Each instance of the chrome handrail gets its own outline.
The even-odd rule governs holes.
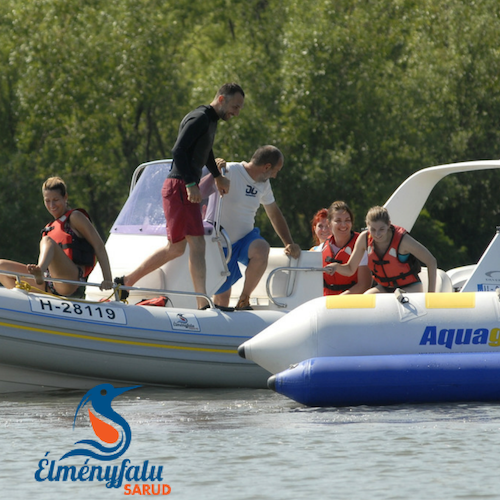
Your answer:
[[[62,279],[50,277],[43,277],[44,282],[56,282],[61,283],[72,284],[80,286],[89,286],[100,287],[102,283],[93,283],[82,281],[78,281]],[[23,273],[15,272],[4,270],[0,270],[0,274],[13,276],[16,277],[17,281],[20,281],[20,277],[27,278],[33,280],[35,279],[33,274],[29,273]],[[112,287],[115,288],[116,284]]]
[[[228,264],[232,256],[232,244],[226,231],[221,225],[220,221],[221,219],[223,201],[223,197],[224,196],[220,195],[217,201],[217,207],[215,217],[213,224],[215,232],[215,236],[211,239],[220,243],[220,248],[222,253],[222,246],[224,246],[224,242],[227,249],[227,253],[225,259],[226,264]],[[226,170],[225,166],[221,170],[221,174],[225,176]],[[226,273],[228,276],[229,272]]]
[[[119,290],[150,292],[157,294],[165,294],[186,296],[199,297],[204,298],[208,303],[211,308],[215,308],[212,298],[205,294],[196,292],[192,292],[171,290],[160,289],[130,286],[118,285],[114,282],[112,290],[114,290],[115,300],[120,302]],[[102,283],[95,283],[62,279],[50,277],[48,278],[44,277],[44,281],[56,282],[61,283],[71,284],[79,286],[85,286],[100,287]],[[17,281],[21,281],[20,277],[28,278],[34,280],[34,275],[27,273],[22,273],[0,270],[0,274],[15,276]],[[61,298],[71,299],[67,297],[61,296]]]
[[[134,291],[145,292],[149,292],[159,294],[165,294],[183,296],[188,296],[204,298],[208,303],[211,309],[216,307],[211,297],[205,294],[197,292],[193,292],[174,290],[159,289],[142,287],[129,286],[119,285],[120,290]],[[119,289],[115,290],[115,295],[117,295],[118,290]]]
[[[271,280],[274,275],[275,274],[280,271],[291,271],[295,272],[299,271],[310,272],[324,272],[324,268],[304,267],[279,267],[272,270],[269,274],[266,281],[266,292],[269,299],[275,306],[282,308],[286,308],[288,304],[277,302],[272,295],[270,288],[271,284]]]
[[[227,255],[225,256],[225,260],[226,264],[228,264],[232,256],[232,244],[226,231],[224,228],[221,228],[219,234],[213,237],[213,241],[217,241],[221,243],[222,246],[226,245],[227,251]]]
[[[222,211],[223,197],[219,196],[217,203],[217,208],[214,221],[208,221],[213,224],[215,234],[212,239],[212,241],[216,241],[220,243],[222,252],[222,246],[226,246],[227,250],[227,254],[225,258],[226,265],[230,261],[232,254],[232,244],[226,231],[220,224],[221,215]]]

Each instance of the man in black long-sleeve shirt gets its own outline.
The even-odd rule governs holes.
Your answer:
[[[187,242],[191,251],[189,255],[190,270],[195,292],[206,294],[206,273],[204,232],[200,207],[202,197],[198,186],[203,166],[207,167],[212,174],[220,194],[229,192],[229,180],[221,176],[216,164],[212,148],[219,118],[226,121],[234,116],[238,116],[244,104],[244,93],[241,87],[234,83],[227,83],[220,88],[209,106],[203,105],[188,113],[181,122],[177,139],[173,149],[173,162],[171,171],[164,183],[162,191],[164,212],[167,220],[167,228],[168,244],[151,255],[131,273],[119,279],[119,282],[127,286],[132,286],[141,278],[170,261],[184,254]],[[198,308],[206,307],[206,300],[197,297]]]

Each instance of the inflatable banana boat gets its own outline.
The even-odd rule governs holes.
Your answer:
[[[418,354],[466,352],[500,352],[500,301],[498,292],[466,292],[462,293],[419,293],[405,294],[399,297],[394,294],[352,295],[322,297],[313,300],[295,309],[240,346],[239,351],[241,356],[257,363],[273,374],[283,371],[291,365],[310,358],[337,356],[371,356],[389,354]]]
[[[498,400],[500,386],[497,382],[500,353],[500,235],[497,227],[497,232],[478,263],[444,272],[438,270],[437,293],[418,293],[406,294],[400,290],[390,294],[332,296],[316,298],[296,308],[239,347],[239,356],[257,363],[273,375],[268,382],[271,388],[302,403],[315,406],[370,404],[388,404],[408,402],[485,401]],[[414,174],[399,187],[386,204],[393,222],[410,230],[435,184],[451,173],[499,168],[498,161],[460,163],[429,168]],[[424,269],[420,277],[426,289],[426,275]]]

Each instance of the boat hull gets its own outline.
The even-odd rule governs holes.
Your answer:
[[[273,390],[302,404],[314,407],[429,403],[472,402],[493,402],[500,401],[500,353],[469,353],[449,354],[429,354],[366,356],[327,357],[308,359],[284,371],[270,377],[268,384]]]
[[[86,388],[105,381],[126,385],[132,384],[167,386],[218,387],[265,387],[269,373],[257,365],[237,357],[237,346],[285,314],[275,311],[238,311],[226,313],[214,309],[203,311],[129,305],[119,302],[98,303],[69,301],[50,296],[29,293],[19,290],[0,290],[0,391],[40,388]]]

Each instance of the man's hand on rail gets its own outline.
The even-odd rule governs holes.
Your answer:
[[[285,250],[285,254],[290,256],[294,258],[294,259],[298,259],[299,258],[301,253],[301,249],[299,245],[295,243],[290,244],[286,245]]]

